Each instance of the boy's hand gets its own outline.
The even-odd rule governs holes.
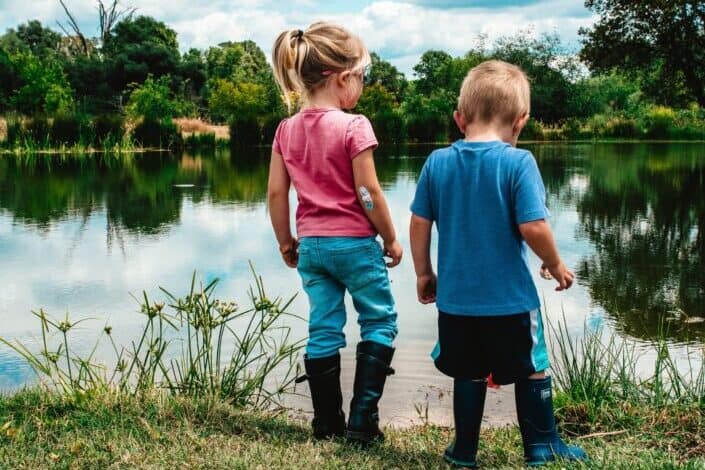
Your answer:
[[[435,273],[431,273],[417,277],[417,295],[420,303],[425,304],[434,303],[436,299],[437,277]]]
[[[280,252],[283,259],[286,265],[291,268],[296,268],[298,263],[298,246],[299,244],[297,239],[293,239],[290,243],[280,246]]]
[[[396,239],[390,243],[384,242],[384,256],[391,258],[390,262],[385,265],[390,268],[397,266],[400,262],[402,258],[403,254],[403,248]]]
[[[545,263],[542,264],[540,274],[542,278],[550,280],[551,279],[555,279],[559,284],[555,291],[562,291],[570,288],[574,281],[575,276],[573,272],[566,267],[562,261],[554,265],[548,265]]]

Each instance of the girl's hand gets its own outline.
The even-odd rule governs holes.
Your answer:
[[[292,239],[291,243],[285,245],[281,245],[279,249],[284,262],[288,267],[292,268],[296,268],[298,263],[298,246],[299,244],[297,239]]]
[[[391,258],[391,262],[387,263],[387,267],[392,268],[398,265],[402,259],[403,253],[403,248],[396,239],[390,243],[384,242],[384,256]]]
[[[417,295],[420,303],[425,304],[433,303],[436,301],[437,279],[436,275],[432,271],[432,273],[420,276],[417,277]]]

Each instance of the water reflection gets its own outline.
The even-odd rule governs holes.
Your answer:
[[[269,148],[233,154],[223,150],[210,155],[176,155],[160,154],[80,159],[39,157],[34,159],[0,158],[0,280],[0,319],[4,336],[27,338],[36,332],[28,311],[42,307],[61,317],[66,310],[79,317],[92,316],[123,326],[124,341],[128,343],[139,322],[129,295],[161,285],[177,293],[185,286],[194,269],[209,279],[220,277],[222,297],[244,299],[249,279],[247,260],[252,260],[272,290],[286,296],[299,291],[299,281],[295,271],[284,269],[277,255],[265,205]],[[557,144],[530,146],[537,157],[547,189],[557,241],[569,263],[577,268],[580,284],[565,295],[556,295],[545,281],[536,280],[552,317],[559,317],[563,306],[575,331],[604,316],[618,332],[650,341],[664,323],[673,341],[705,340],[705,323],[694,323],[705,314],[705,144]],[[407,247],[408,205],[414,193],[417,176],[431,147],[405,146],[378,149],[376,163],[402,243]],[[431,343],[435,334],[434,309],[417,305],[410,257],[391,274],[400,314],[400,347],[417,348]],[[24,377],[0,350],[0,381],[20,381]],[[305,299],[298,298],[295,311],[306,312]],[[353,321],[348,335],[352,343],[357,334]]]
[[[592,298],[618,320],[618,326],[631,336],[650,338],[657,336],[660,327],[667,328],[670,336],[684,340],[705,338],[704,324],[696,322],[704,315],[705,285],[705,155],[701,145],[663,145],[595,145],[584,163],[589,183],[576,205],[580,216],[579,235],[585,235],[592,243],[596,253],[584,258],[578,268],[578,275],[588,287]]]

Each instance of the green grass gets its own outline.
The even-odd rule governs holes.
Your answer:
[[[451,437],[451,430],[434,426],[423,426],[400,430],[388,429],[386,443],[362,451],[343,442],[313,442],[307,423],[285,415],[239,410],[219,400],[150,394],[137,397],[103,393],[71,398],[38,390],[28,390],[0,399],[0,466],[7,468],[171,468],[178,464],[181,468],[282,469],[318,468],[327,469],[445,468],[441,454]],[[667,441],[658,440],[666,434],[644,427],[615,435],[573,440],[586,448],[592,459],[588,464],[571,466],[577,468],[653,469],[658,468],[703,468],[703,457],[686,456]],[[521,442],[516,427],[483,430],[478,457],[483,468],[517,468],[522,466]],[[546,468],[572,468],[566,463],[556,463]],[[685,411],[665,408],[663,414]]]

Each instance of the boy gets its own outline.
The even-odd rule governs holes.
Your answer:
[[[527,265],[526,244],[542,259],[542,276],[558,281],[557,290],[569,289],[575,276],[561,261],[550,229],[545,220],[549,214],[545,206],[545,189],[535,160],[530,152],[514,148],[519,135],[529,118],[530,98],[529,82],[521,68],[499,61],[487,61],[470,70],[463,82],[454,118],[465,139],[431,153],[422,170],[413,203],[410,231],[412,255],[417,276],[418,301],[425,304],[436,302],[439,312],[439,341],[433,356],[437,369],[454,378],[454,413],[456,437],[443,456],[450,464],[475,468],[479,434],[489,374],[497,384],[515,383],[517,412],[527,465],[539,465],[557,458],[581,460],[588,458],[581,448],[566,445],[557,434],[552,406],[551,379],[543,373],[549,365],[543,334],[539,298]],[[432,222],[438,227],[438,279],[433,270],[429,256]]]

